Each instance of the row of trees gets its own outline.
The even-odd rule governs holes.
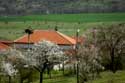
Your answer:
[[[58,13],[75,13],[92,12],[124,12],[125,7],[124,5],[125,1],[123,0],[100,0],[102,1],[98,0],[15,0],[11,1],[13,0],[9,0],[3,1],[5,0],[0,0],[0,14],[3,15],[18,15],[35,14],[41,14]]]

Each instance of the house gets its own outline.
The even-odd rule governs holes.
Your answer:
[[[76,40],[75,39],[68,36],[59,32],[60,31],[50,30],[34,30],[32,34],[30,35],[29,40],[28,42],[28,35],[26,34],[23,36],[19,38],[14,41],[16,49],[17,48],[21,48],[25,49],[29,48],[27,47],[32,48],[32,45],[39,42],[40,41],[45,40],[50,41],[57,44],[58,45],[62,48],[62,50],[74,49],[74,48],[76,44]]]

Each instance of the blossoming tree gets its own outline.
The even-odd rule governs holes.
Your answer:
[[[44,41],[46,40],[42,41],[36,44],[31,48],[33,49],[31,49],[27,52],[25,54],[25,59],[28,64],[28,65],[33,66],[39,73],[40,71],[40,83],[42,83],[43,79],[43,71],[44,73],[45,69],[48,69],[52,64],[60,62],[62,57],[63,53],[58,45],[55,44],[49,41]]]
[[[3,64],[3,71],[5,74],[6,75],[9,77],[9,83],[11,83],[11,77],[15,75],[16,75],[17,71],[13,65],[9,62],[5,62],[5,61],[1,64]]]
[[[89,33],[89,36],[87,31],[86,35],[87,33],[86,39],[83,45],[80,45],[78,51],[79,61],[80,65],[79,63],[80,67],[80,74],[79,72],[80,76],[80,83],[84,83],[84,82],[95,78],[95,76],[99,75],[100,71],[104,69],[104,67],[102,65],[102,56],[100,56],[99,49],[96,45],[96,40],[95,36],[94,38],[95,34],[91,36]]]
[[[22,54],[24,53],[15,49],[11,49],[9,50],[4,53],[3,54],[3,58],[4,58],[2,62],[3,64],[2,63],[3,67],[2,65],[2,71],[5,75],[9,76],[9,83],[11,82],[11,77],[15,76],[15,75],[20,78],[19,81],[19,83],[24,83],[22,82],[26,79],[28,79],[28,83],[30,83],[32,81],[31,78],[31,73],[32,69],[31,71],[30,66],[27,66],[28,64],[25,59],[26,59],[24,55]]]
[[[20,61],[16,61],[20,58],[20,60],[23,56],[20,54],[22,53],[14,49],[11,49],[9,50],[2,54],[4,55],[1,57],[3,57],[2,62],[2,72],[9,77],[9,83],[11,83],[11,77],[15,76],[16,75],[18,71],[17,67],[17,63]],[[17,58],[18,58],[18,59],[17,60]],[[15,63],[16,63],[16,64],[15,65]]]
[[[80,78],[80,83],[85,83],[83,82],[91,79],[94,79],[96,75],[99,75],[100,70],[103,70],[104,68],[101,64],[101,58],[98,54],[98,49],[94,47],[83,47],[79,50],[81,50],[80,53],[80,76],[81,80]]]

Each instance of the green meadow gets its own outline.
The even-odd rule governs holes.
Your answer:
[[[95,13],[86,13],[84,14],[54,14],[50,15],[52,14],[48,15],[36,15],[20,16],[2,16],[0,17],[0,21],[49,21],[64,22],[108,22],[117,21],[115,22],[120,21],[125,21],[125,13],[97,13],[99,14]]]
[[[55,30],[53,29],[57,26],[58,27],[58,31],[59,31],[67,35],[71,36],[75,36],[76,34],[76,32],[78,28],[80,29],[80,33],[78,34],[83,35],[84,32],[89,28],[97,27],[101,27],[102,25],[105,26],[109,26],[113,24],[124,23],[122,22],[94,22],[90,23],[92,22],[88,23],[90,22],[86,23],[80,23],[80,24],[76,22],[71,23],[63,22],[59,22],[43,21],[28,21],[26,22],[10,22],[6,23],[4,22],[0,22],[0,39],[8,40],[12,40],[16,39],[25,34],[24,30],[27,28],[32,28],[33,30],[40,29],[44,30],[48,29],[51,30]]]
[[[55,30],[53,29],[57,26],[59,31],[70,36],[75,36],[78,28],[80,29],[80,35],[82,35],[88,28],[104,26],[109,26],[113,24],[124,23],[125,21],[125,13],[97,13],[93,13],[89,14],[85,13],[86,14],[63,14],[57,15],[59,14],[47,15],[37,15],[19,16],[1,16],[0,19],[0,39],[12,40],[16,39],[25,34],[24,31],[25,29],[30,27],[31,28],[34,30],[37,29],[48,29]]]

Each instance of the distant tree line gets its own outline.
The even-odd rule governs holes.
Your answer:
[[[0,0],[0,15],[18,15],[35,14],[55,14],[72,13],[77,13],[96,12],[94,13],[99,12],[124,12],[125,10],[125,1],[123,0]]]

